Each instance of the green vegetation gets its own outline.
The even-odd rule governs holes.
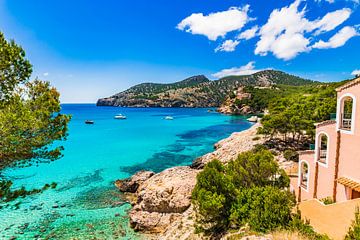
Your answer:
[[[320,201],[324,203],[326,205],[332,204],[335,203],[332,197],[327,197],[320,200]]]
[[[44,82],[37,79],[33,81],[29,81],[32,71],[32,67],[29,61],[25,57],[25,51],[13,41],[7,41],[2,33],[0,33],[0,144],[0,171],[6,167],[21,167],[41,162],[47,162],[55,160],[61,157],[62,146],[53,147],[49,147],[55,140],[65,140],[67,133],[67,124],[71,117],[60,113],[60,108],[59,93],[48,82]],[[27,190],[23,187],[19,189],[12,189],[12,182],[3,178],[0,173],[0,202],[9,202],[19,197],[23,197],[41,192],[49,188],[55,188],[57,183],[47,184],[40,189]]]
[[[217,234],[247,226],[250,231],[260,233],[267,233],[275,230],[282,229],[293,231],[297,231],[311,239],[329,239],[324,236],[316,234],[309,224],[302,221],[299,213],[295,214],[292,211],[295,205],[295,197],[286,189],[289,185],[289,179],[283,170],[279,168],[271,152],[261,146],[257,146],[254,150],[242,153],[235,160],[223,165],[219,160],[214,160],[206,165],[203,171],[198,174],[197,179],[197,183],[193,191],[192,196],[197,215],[197,229],[208,234]]]
[[[283,154],[285,159],[289,161],[291,161],[298,162],[299,160],[299,153],[296,151],[290,149],[286,149],[288,150],[285,150]]]
[[[115,100],[109,103],[122,106],[142,105],[146,106],[150,104],[148,101],[155,101],[156,105],[166,104],[170,104],[170,106],[176,106],[180,100],[181,104],[186,106],[209,107],[219,107],[229,95],[235,98],[234,92],[241,86],[254,86],[265,87],[273,85],[280,86],[284,84],[288,86],[293,86],[314,84],[314,82],[309,80],[304,79],[278,71],[270,70],[266,70],[247,76],[228,76],[212,82],[203,75],[191,77],[182,81],[170,84],[145,83],[134,86],[123,92],[116,94],[111,97]],[[102,103],[101,98],[98,103],[100,106]],[[104,101],[103,104],[109,104],[108,102]]]
[[[217,160],[215,160],[206,165],[203,171],[197,176],[197,183],[193,191],[192,197],[198,214],[198,222],[203,230],[213,232],[220,232],[232,227],[239,227],[249,223],[252,230],[263,232],[274,229],[283,225],[290,220],[291,210],[295,203],[295,199],[288,191],[284,190],[289,185],[289,180],[284,171],[279,168],[271,152],[262,148],[240,154],[237,159],[225,166]]]
[[[4,180],[5,181],[0,181],[0,203],[5,202],[9,202],[14,200],[20,197],[26,197],[26,196],[35,194],[40,193],[47,189],[52,188],[53,189],[57,187],[57,183],[54,182],[50,184],[46,184],[40,189],[38,189],[26,190],[24,186],[19,189],[13,190],[11,188],[13,184],[13,182],[12,181]]]
[[[359,207],[357,207],[355,213],[355,219],[352,224],[345,238],[345,240],[360,240],[360,216]]]
[[[342,83],[336,83],[334,84],[326,84],[309,87],[298,87],[298,91],[283,97],[270,100],[268,106],[269,114],[263,117],[262,122],[263,126],[259,132],[268,136],[271,138],[281,136],[284,142],[289,143],[296,143],[298,144],[306,142],[306,140],[313,140],[315,131],[314,123],[330,119],[330,114],[336,111],[336,93],[335,89]]]
[[[62,147],[57,147],[51,148],[48,146],[56,140],[64,140],[66,136],[68,122],[71,117],[59,113],[60,111],[59,93],[48,82],[44,82],[37,79],[33,81],[29,81],[32,71],[32,66],[26,58],[24,50],[13,41],[8,42],[2,33],[0,33],[0,140],[0,170],[8,166],[21,166],[32,161],[51,161],[60,158]]]

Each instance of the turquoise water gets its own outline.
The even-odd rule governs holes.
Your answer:
[[[23,199],[18,207],[15,201],[8,206],[3,205],[0,211],[0,239],[8,239],[14,235],[19,239],[30,239],[34,237],[57,239],[90,239],[94,237],[101,239],[135,239],[140,237],[128,227],[127,210],[131,207],[124,202],[122,194],[116,190],[113,184],[114,180],[128,177],[136,171],[145,169],[157,172],[169,167],[190,164],[193,159],[213,150],[213,144],[219,140],[228,136],[233,132],[248,129],[251,125],[241,117],[225,116],[214,112],[210,113],[205,109],[155,108],[131,108],[97,107],[91,104],[63,104],[63,112],[73,116],[69,129],[68,141],[61,143],[65,148],[63,158],[49,164],[42,164],[20,169],[9,169],[3,173],[9,179],[14,181],[15,187],[24,186],[28,189],[42,187],[45,183],[58,182],[58,187]],[[127,115],[127,120],[115,120],[113,116],[120,113]],[[95,125],[87,125],[83,123],[88,119],[95,120]],[[168,115],[174,116],[174,120],[163,120]]]

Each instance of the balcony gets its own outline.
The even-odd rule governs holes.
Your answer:
[[[342,116],[341,125],[341,129],[347,130],[351,130],[352,122],[352,114],[343,114]]]
[[[322,163],[326,163],[327,155],[327,150],[319,150],[319,154],[318,161]]]

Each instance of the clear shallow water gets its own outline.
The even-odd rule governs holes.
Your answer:
[[[90,239],[95,236],[99,239],[135,239],[140,237],[128,227],[127,210],[131,207],[122,201],[122,194],[117,191],[113,185],[114,180],[127,177],[139,170],[147,169],[157,172],[169,167],[190,164],[193,159],[213,150],[213,144],[219,140],[228,136],[233,132],[247,129],[252,125],[240,117],[223,116],[217,113],[208,113],[206,109],[154,108],[131,108],[97,107],[91,104],[63,104],[63,112],[73,116],[69,129],[69,136],[67,141],[62,143],[65,148],[64,157],[52,163],[20,169],[9,169],[3,174],[13,181],[16,188],[24,185],[28,189],[42,187],[45,183],[58,182],[57,188],[46,191],[40,194],[21,199],[21,203],[18,208],[12,203],[8,206],[0,209],[0,239],[7,239],[14,235],[19,239],[29,239],[35,236],[48,237],[54,239],[67,239],[71,238]],[[113,116],[120,113],[127,115],[127,120],[115,120]],[[95,121],[95,125],[87,125],[83,123],[87,118]],[[162,119],[170,114],[175,119],[171,121]]]

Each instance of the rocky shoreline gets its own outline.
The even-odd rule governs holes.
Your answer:
[[[119,190],[125,193],[127,199],[133,206],[129,213],[130,223],[131,227],[138,231],[145,234],[146,238],[151,239],[200,239],[202,236],[194,233],[194,221],[195,217],[191,200],[191,193],[196,183],[196,176],[207,163],[214,159],[217,159],[224,163],[229,162],[242,152],[250,150],[257,144],[261,144],[265,141],[263,137],[256,134],[257,128],[261,125],[257,123],[247,130],[240,132],[236,132],[227,138],[222,140],[215,144],[215,151],[214,151],[196,159],[191,166],[180,166],[167,169],[157,174],[147,171],[141,171],[135,174],[130,179],[118,180],[115,183]]]

